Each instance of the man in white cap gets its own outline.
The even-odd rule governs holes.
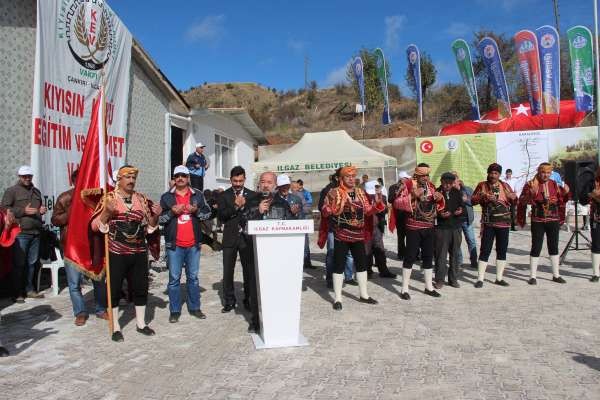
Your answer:
[[[277,176],[277,192],[274,201],[280,199],[284,201],[289,205],[289,209],[291,214],[290,218],[285,219],[296,219],[305,217],[302,213],[303,209],[303,203],[301,198],[290,191],[291,183],[290,177],[286,174],[282,174]]]
[[[189,171],[187,167],[180,165],[174,168],[175,186],[161,196],[160,204],[162,211],[159,222],[164,228],[166,253],[169,260],[169,278],[168,289],[170,314],[169,322],[174,323],[178,322],[182,307],[180,284],[182,272],[184,265],[186,270],[186,287],[187,293],[186,300],[189,314],[197,318],[205,320],[206,317],[200,308],[200,293],[198,276],[200,261],[201,237],[202,237],[200,221],[209,219],[211,215],[211,209],[204,197],[202,192],[189,187]]]
[[[39,257],[40,235],[43,224],[42,217],[48,209],[43,205],[41,193],[32,183],[33,171],[30,166],[21,166],[18,170],[18,182],[4,192],[1,205],[12,211],[21,228],[21,232],[17,237],[14,254],[12,271],[14,295],[17,302],[23,302],[25,297],[40,298],[44,296],[34,291],[33,282],[35,267]]]
[[[395,227],[397,235],[397,256],[398,260],[403,260],[406,252],[406,232],[405,223],[407,214],[403,211],[394,207],[389,219],[395,223],[390,225],[390,230],[394,231],[391,227]],[[395,184],[391,185],[388,191],[389,195],[386,200],[393,206],[395,200],[404,186],[404,182],[412,177],[405,171],[403,170],[398,173],[398,180]]]
[[[204,177],[209,166],[209,160],[203,153],[205,146],[202,142],[197,142],[195,152],[191,153],[188,157],[185,165],[188,169],[190,173],[191,186],[196,189],[202,191],[204,190]]]

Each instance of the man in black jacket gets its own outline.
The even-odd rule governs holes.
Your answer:
[[[436,190],[444,196],[444,209],[438,213],[437,222],[434,233],[435,237],[435,285],[436,289],[441,289],[444,283],[446,275],[448,275],[448,284],[453,287],[458,288],[458,265],[457,254],[460,248],[462,240],[461,230],[462,216],[464,210],[464,206],[461,192],[454,185],[456,176],[448,171],[441,176],[441,186]],[[449,253],[450,255],[450,267],[446,261]]]
[[[12,278],[13,282],[14,296],[17,302],[24,302],[25,296],[33,298],[40,298],[45,296],[34,291],[33,282],[35,267],[39,259],[40,239],[43,223],[43,216],[48,209],[43,205],[42,196],[39,189],[32,184],[33,172],[31,166],[20,166],[18,173],[18,182],[6,190],[2,198],[1,205],[11,210],[20,225],[21,229],[14,247]]]
[[[187,304],[189,313],[197,318],[202,319],[206,318],[200,308],[199,271],[201,240],[202,235],[200,221],[210,218],[211,211],[201,191],[189,187],[189,169],[181,164],[174,169],[175,186],[161,196],[160,205],[163,210],[159,218],[159,223],[164,226],[165,238],[165,246],[169,263],[169,279],[168,288],[170,315],[169,322],[175,323],[179,320],[182,306],[181,302],[180,281],[183,267],[185,263],[186,274]]]
[[[236,307],[236,301],[234,289],[234,270],[238,252],[242,266],[244,283],[244,307],[252,312],[252,316],[248,331],[254,333],[258,331],[258,307],[256,293],[256,287],[254,267],[254,257],[251,237],[244,233],[251,204],[256,203],[257,193],[244,187],[246,177],[244,168],[240,166],[234,166],[230,173],[231,187],[226,190],[217,198],[217,211],[219,220],[223,223],[223,313],[228,313]]]

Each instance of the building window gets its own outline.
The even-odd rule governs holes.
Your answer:
[[[215,134],[215,172],[217,177],[226,179],[229,178],[230,171],[234,164],[234,159],[235,141],[232,139],[219,134]]]

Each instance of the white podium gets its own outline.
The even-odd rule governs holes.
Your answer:
[[[253,235],[256,279],[257,285],[260,321],[260,334],[251,334],[256,349],[297,346],[304,346],[309,344],[300,331],[301,292],[302,287],[305,234],[314,232],[314,220],[259,220],[247,222],[248,235]]]

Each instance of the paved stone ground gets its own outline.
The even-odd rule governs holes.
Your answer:
[[[357,303],[358,288],[346,287],[343,312],[332,311],[331,298],[321,278],[322,269],[305,274],[302,313],[302,331],[311,344],[307,347],[256,351],[247,332],[244,313],[220,314],[220,296],[221,254],[203,254],[201,261],[202,308],[209,318],[199,322],[184,312],[179,324],[167,323],[166,272],[154,273],[148,316],[158,335],[150,338],[137,334],[130,306],[122,319],[125,342],[117,345],[109,340],[107,324],[92,317],[85,327],[74,327],[68,292],[64,288],[58,296],[5,307],[0,334],[12,357],[0,359],[0,399],[398,399],[600,399],[599,285],[587,281],[591,271],[588,251],[570,253],[562,269],[567,285],[552,284],[548,258],[541,258],[538,287],[527,286],[529,231],[511,232],[507,278],[510,288],[493,286],[494,273],[493,260],[483,290],[472,287],[475,271],[465,268],[459,289],[444,287],[441,300],[424,296],[421,271],[413,272],[412,299],[409,303],[398,298],[401,281],[375,279],[369,284],[370,295],[381,302],[376,307]],[[313,246],[314,264],[322,265],[324,253]],[[386,236],[387,249],[395,251],[395,237]],[[400,274],[400,261],[391,261],[392,270]],[[561,232],[561,247],[570,235]]]

